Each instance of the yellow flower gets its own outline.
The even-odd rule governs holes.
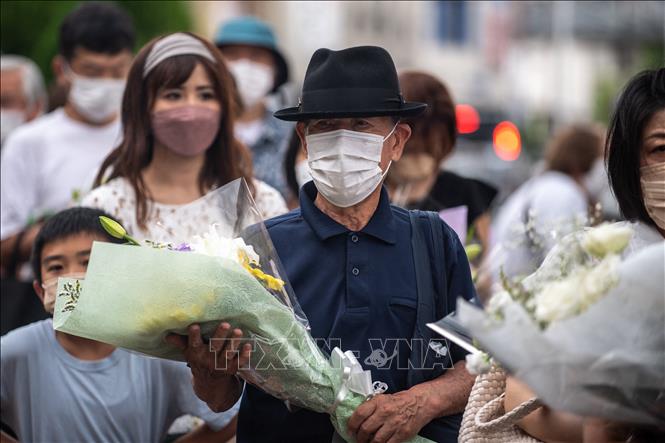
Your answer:
[[[270,289],[277,291],[280,291],[284,286],[284,282],[280,279],[274,277],[265,273],[258,268],[252,266],[249,260],[241,260],[242,266],[252,275]]]

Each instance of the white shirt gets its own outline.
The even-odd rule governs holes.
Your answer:
[[[136,216],[136,200],[134,191],[129,181],[120,176],[93,190],[83,198],[81,205],[102,209],[121,223],[130,235],[140,240],[148,240],[160,243],[177,243],[190,241],[193,236],[207,233],[211,225],[225,220],[216,201],[203,197],[188,204],[176,205],[165,204],[149,201],[148,206],[149,215],[146,223],[147,229],[139,228]],[[256,193],[254,199],[258,210],[264,218],[270,218],[288,212],[285,201],[278,191],[261,181],[254,179]]]
[[[581,187],[568,175],[553,171],[547,171],[530,179],[514,192],[500,209],[492,226],[491,238],[492,248],[496,251],[493,262],[497,272],[502,265],[506,275],[510,277],[527,275],[536,270],[546,254],[561,237],[587,224],[588,206],[587,199]],[[537,244],[527,235],[527,230],[534,234]],[[526,226],[531,218],[533,226]],[[502,249],[495,249],[498,245]]]
[[[72,203],[74,194],[84,195],[92,186],[92,181],[104,159],[120,140],[120,120],[101,127],[92,126],[73,120],[60,108],[18,128],[10,135],[2,149],[0,199],[0,236],[2,240],[19,232],[31,221],[44,215],[62,210]]]

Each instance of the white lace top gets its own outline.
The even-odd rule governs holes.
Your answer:
[[[219,208],[204,197],[187,204],[179,205],[170,205],[149,201],[148,206],[149,215],[145,230],[139,228],[136,218],[136,201],[134,191],[129,181],[124,178],[116,178],[101,186],[94,189],[82,199],[81,206],[93,207],[104,210],[121,223],[132,236],[139,240],[147,239],[156,242],[164,243],[183,242],[189,241],[194,235],[201,235],[208,231],[211,224],[220,221]],[[257,208],[265,219],[282,214],[288,211],[285,201],[279,192],[265,183],[255,179],[254,183],[256,191],[254,197]]]

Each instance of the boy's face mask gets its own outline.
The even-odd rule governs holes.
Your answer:
[[[44,292],[43,303],[44,308],[47,313],[53,314],[56,298],[56,294],[58,283],[58,278],[73,278],[81,280],[85,278],[85,273],[79,273],[73,273],[62,275],[55,277],[43,282],[41,286]]]

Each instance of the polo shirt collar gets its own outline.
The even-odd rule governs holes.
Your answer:
[[[348,228],[338,223],[318,209],[313,202],[318,194],[314,184],[311,180],[302,187],[299,196],[301,212],[302,216],[316,234],[321,240],[325,240],[334,236],[349,232]],[[386,190],[383,186],[379,203],[369,222],[360,232],[367,234],[387,243],[392,244],[396,244],[396,227]]]

